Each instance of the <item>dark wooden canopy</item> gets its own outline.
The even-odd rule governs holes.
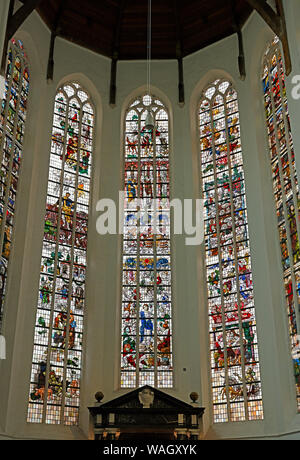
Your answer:
[[[96,52],[112,58],[117,48],[119,60],[147,59],[147,24],[148,0],[48,0],[41,2],[37,9],[40,15],[51,30],[58,32],[57,35]],[[244,0],[152,0],[152,59],[176,59],[178,55],[178,44],[180,44],[182,58],[236,32],[236,21],[241,27],[254,9]],[[235,5],[236,12],[234,20],[233,5]]]
[[[4,76],[8,42],[35,8],[51,30],[50,46],[47,71],[47,80],[53,80],[55,39],[59,36],[112,59],[111,63],[110,106],[116,106],[116,86],[117,64],[118,60],[132,60],[147,59],[148,55],[148,20],[149,0],[21,0],[23,5],[15,12],[15,0],[10,1],[4,48],[0,69],[0,74]],[[179,104],[184,105],[184,83],[183,58],[194,52],[236,33],[238,38],[238,46],[239,50],[238,61],[240,76],[243,81],[246,77],[246,72],[242,28],[254,9],[281,40],[284,54],[287,76],[291,73],[292,67],[282,0],[275,0],[275,10],[264,0],[151,0],[152,12],[151,16],[152,24],[151,59],[178,59]]]

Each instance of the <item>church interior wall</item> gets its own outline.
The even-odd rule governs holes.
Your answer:
[[[37,14],[32,13],[15,36],[21,38],[28,53],[31,72],[31,86],[17,214],[15,241],[10,269],[13,275],[9,280],[4,333],[7,339],[8,359],[0,363],[0,437],[35,439],[41,438],[82,439],[89,438],[89,419],[87,407],[93,404],[96,391],[102,390],[107,401],[124,393],[118,386],[120,342],[119,332],[120,268],[120,236],[99,236],[96,231],[97,200],[108,198],[118,202],[118,195],[122,187],[122,163],[123,121],[126,108],[132,98],[145,88],[146,62],[122,61],[118,63],[116,108],[109,107],[110,60],[59,38],[56,40],[54,77],[53,82],[45,81],[50,39],[49,31]],[[185,235],[176,235],[172,242],[173,255],[175,384],[170,394],[188,402],[190,393],[195,390],[200,396],[200,404],[207,408],[204,418],[204,435],[205,439],[240,438],[273,438],[280,437],[300,439],[300,416],[296,413],[295,390],[289,343],[276,219],[265,128],[263,99],[260,78],[262,58],[267,42],[272,40],[273,33],[256,14],[252,14],[243,30],[247,75],[245,82],[239,79],[237,60],[238,52],[237,38],[232,36],[184,59],[185,105],[181,108],[178,103],[177,61],[151,61],[151,82],[155,94],[166,102],[171,117],[171,187],[173,199],[199,198],[200,189],[198,168],[199,154],[197,139],[197,104],[206,85],[215,78],[230,78],[238,92],[240,113],[255,297],[265,416],[264,421],[213,425],[209,383],[208,326],[203,259],[203,249],[185,245]],[[77,79],[89,91],[96,109],[96,122],[89,231],[87,289],[87,311],[85,319],[84,358],[81,400],[80,428],[28,425],[26,419],[36,307],[46,198],[54,97],[60,84]],[[295,19],[300,3],[295,0],[285,2],[287,23],[295,73],[300,74],[300,29]],[[296,121],[300,119],[300,103],[289,96],[289,103],[298,169],[300,171],[300,136]],[[291,93],[291,75],[287,80],[287,91]],[[0,5],[0,24],[4,21]]]

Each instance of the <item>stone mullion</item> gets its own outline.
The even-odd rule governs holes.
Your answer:
[[[67,305],[66,335],[65,340],[64,363],[63,387],[62,392],[61,415],[61,421],[64,425],[64,419],[65,403],[67,387],[67,380],[66,382],[67,373],[69,348],[70,332],[70,325],[71,307],[73,288],[73,276],[75,252],[75,243],[76,233],[77,219],[78,197],[79,173],[80,161],[81,147],[82,129],[82,125],[83,109],[81,101],[80,102],[78,98],[78,102],[80,107],[80,120],[78,124],[78,136],[77,157],[76,176],[75,180],[74,201],[74,208],[72,220],[73,220],[72,237],[70,250],[71,256],[69,272],[68,300]],[[74,342],[75,344],[76,335],[74,335]]]
[[[124,267],[123,258],[124,260],[124,243],[125,235],[124,237],[125,215],[125,203],[127,179],[126,176],[126,140],[125,138],[124,147],[124,154],[122,158],[123,170],[122,168],[123,174],[122,183],[123,189],[125,192],[123,206],[123,210],[122,231],[121,257],[120,283],[121,289],[121,316],[120,320],[121,342],[120,370],[119,373],[120,379],[120,383],[121,383],[123,371],[122,367],[123,355],[123,329],[124,307],[124,287],[123,283]],[[125,119],[124,127],[124,131],[127,135],[126,124],[126,117]]]
[[[120,330],[121,338],[120,351],[121,349],[120,356],[120,364],[119,371],[120,387],[122,387],[122,376],[125,371],[123,369],[123,364],[122,364],[124,356],[123,353],[123,330],[124,308],[124,287],[123,283],[124,265],[124,245],[125,237],[124,233],[125,221],[125,210],[126,188],[127,181],[126,174],[126,143],[126,139],[125,137],[124,146],[124,150],[122,158],[122,163],[123,167],[122,169],[123,173],[122,182],[123,191],[125,192],[123,200],[123,218],[122,223],[118,223],[120,227],[122,224],[122,232],[121,255],[121,264],[120,275],[121,297],[121,301]],[[126,115],[123,129],[127,136],[127,130],[126,126],[127,114]]]
[[[211,329],[210,318],[209,295],[207,276],[207,256],[208,258],[206,247],[206,238],[208,238],[207,229],[204,232],[204,247],[205,267],[206,271],[205,282],[205,286],[207,293],[204,297],[205,306],[208,314],[207,316],[208,320],[208,337],[209,341],[208,345],[209,353],[209,382],[213,383],[212,382],[213,378],[212,366],[211,361],[212,354],[211,345],[211,340],[212,334]],[[197,141],[200,148],[198,151],[198,164],[200,188],[200,197],[205,204],[206,195],[204,188],[204,184],[202,155],[201,132],[201,104],[203,101],[202,99],[198,108],[197,114],[198,120],[197,118],[198,126],[197,124],[198,132]],[[211,398],[211,403],[210,403],[213,409],[212,411],[214,415],[214,408],[213,397]],[[213,396],[212,385],[211,383],[211,388],[210,392],[212,396]],[[205,218],[205,214],[204,215],[204,229],[206,224]],[[204,204],[204,213],[205,213],[205,206]]]
[[[231,212],[232,226],[232,230],[234,253],[235,276],[236,280],[237,301],[238,305],[239,325],[239,331],[240,337],[239,339],[241,355],[242,381],[243,392],[244,398],[244,403],[246,420],[250,419],[249,418],[248,407],[248,402],[246,382],[245,361],[245,352],[243,344],[243,340],[244,332],[241,319],[242,318],[241,307],[240,288],[239,269],[237,252],[236,229],[233,194],[232,170],[231,168],[231,157],[229,136],[228,113],[227,103],[226,99],[226,95],[229,94],[231,87],[229,88],[223,97],[224,98],[225,116],[225,122],[226,138],[227,148],[228,170],[229,180],[230,194]],[[245,181],[243,177],[244,189],[244,195],[245,193]],[[246,224],[248,228],[248,221]]]
[[[224,360],[225,380],[224,384],[225,388],[227,404],[227,412],[228,420],[232,419],[231,418],[229,407],[230,407],[229,388],[228,365],[227,345],[226,328],[226,320],[224,304],[224,294],[222,264],[221,238],[219,198],[218,194],[217,171],[216,153],[215,136],[214,124],[213,107],[212,108],[213,101],[210,101],[210,119],[212,142],[213,157],[214,175],[215,200],[216,212],[216,229],[218,245],[218,258],[220,286],[220,293],[222,308],[222,323],[223,345]]]
[[[157,152],[156,135],[156,122],[153,129],[153,185],[152,183],[153,190],[153,202],[154,206],[153,213],[153,217],[155,225],[154,228],[155,230],[153,234],[153,243],[154,277],[154,316],[153,320],[154,324],[154,382],[156,388],[158,385],[158,373],[157,369],[158,355],[157,348],[158,344],[157,329],[157,296],[158,292],[157,277],[157,234],[159,222],[158,213],[159,212],[157,206],[158,202],[157,191],[157,160],[156,156]],[[155,115],[153,112],[153,116],[155,119]]]
[[[42,420],[44,424],[46,420],[47,408],[47,403],[49,384],[50,364],[51,356],[53,324],[55,305],[57,275],[59,261],[58,260],[58,256],[60,241],[61,222],[62,214],[62,200],[64,180],[65,167],[66,159],[67,137],[68,125],[69,103],[69,98],[67,94],[62,90],[60,91],[63,92],[66,99],[65,125],[64,132],[64,143],[62,147],[63,152],[60,183],[60,187],[58,205],[57,221],[56,238],[56,243],[54,265],[54,274],[52,288],[52,295],[50,315],[49,324],[49,335],[48,339],[46,371],[45,390],[43,414]],[[50,158],[52,154],[52,148],[51,148]],[[47,192],[47,202],[48,200],[48,190]],[[55,102],[56,104],[56,97]]]
[[[136,271],[136,386],[139,387],[140,385],[139,376],[140,378],[140,330],[140,259],[141,255],[140,246],[141,241],[140,232],[141,223],[140,216],[137,220],[137,248]],[[137,218],[141,211],[140,203],[141,193],[141,115],[139,112],[138,123],[138,130],[139,134],[138,139],[138,148],[137,171]]]
[[[174,387],[174,377],[175,379],[174,370],[174,357],[173,353],[174,337],[173,335],[174,331],[173,314],[174,310],[173,297],[173,260],[173,253],[174,237],[171,236],[175,234],[173,232],[174,226],[173,222],[171,218],[171,209],[170,205],[171,199],[173,195],[172,191],[171,168],[170,166],[171,162],[171,150],[170,127],[170,118],[169,113],[167,113],[168,117],[168,158],[167,158],[166,183],[168,205],[169,229],[169,238],[166,239],[169,241],[170,273],[170,288],[171,292],[170,311],[171,320],[170,345],[170,353],[172,366],[171,370],[167,371],[169,376],[171,372],[172,378],[172,387]],[[157,245],[156,248],[157,251]]]

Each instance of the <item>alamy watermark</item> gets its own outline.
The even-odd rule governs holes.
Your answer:
[[[103,199],[98,202],[96,207],[96,211],[101,213],[96,222],[96,228],[99,235],[114,235],[119,234],[124,235],[126,228],[130,227],[141,233],[151,227],[151,234],[161,236],[171,228],[174,235],[186,235],[185,242],[187,246],[194,246],[201,245],[204,240],[204,200],[197,200],[187,199],[183,200],[177,199],[172,200],[167,206],[162,206],[162,201],[158,199],[144,199],[134,198],[130,199],[125,192],[120,192],[118,206],[112,199]],[[170,227],[171,217],[172,219],[172,224]]]
[[[294,77],[293,75],[292,82],[293,88],[291,93],[294,100],[299,100],[300,98],[300,75],[295,75]]]

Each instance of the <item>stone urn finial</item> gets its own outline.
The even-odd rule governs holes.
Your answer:
[[[104,395],[100,390],[99,393],[98,391],[95,395],[95,398],[98,403],[101,403],[102,399],[103,401]]]
[[[190,395],[190,399],[191,399],[193,403],[196,403],[197,402],[199,398],[199,394],[195,392],[192,392]]]

